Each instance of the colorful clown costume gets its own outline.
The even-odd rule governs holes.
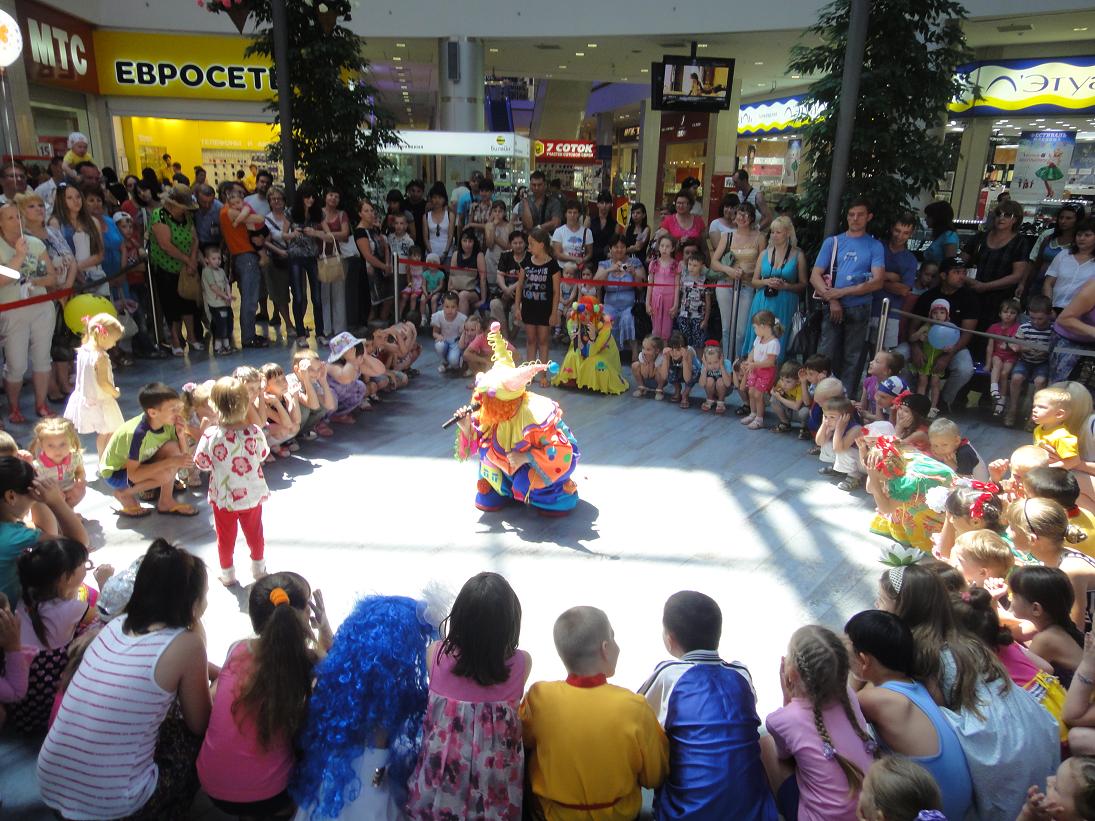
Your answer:
[[[545,515],[562,515],[576,507],[578,496],[572,475],[580,455],[576,441],[564,422],[560,406],[550,398],[526,391],[527,385],[536,375],[556,367],[537,362],[516,366],[497,323],[492,323],[488,338],[494,352],[492,369],[477,375],[471,403],[478,408],[461,421],[456,444],[456,456],[463,460],[477,453],[480,465],[475,504],[482,511],[497,511],[510,499],[537,507]]]
[[[604,312],[602,306],[595,297],[583,296],[573,304],[567,322],[571,344],[559,371],[553,378],[553,385],[575,386],[608,394],[621,394],[627,391],[629,384],[620,374],[620,354],[612,334],[612,320]]]

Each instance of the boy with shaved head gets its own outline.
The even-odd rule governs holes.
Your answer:
[[[643,697],[606,682],[614,674],[619,652],[607,614],[594,607],[575,607],[560,615],[553,630],[555,646],[569,674],[565,681],[538,682],[529,689],[521,708],[531,787],[543,817],[550,821],[588,820],[605,821],[632,821],[641,810],[641,787],[657,788],[668,772],[668,741],[654,713]]]

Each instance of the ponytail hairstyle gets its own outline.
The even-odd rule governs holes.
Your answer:
[[[752,320],[752,325],[765,325],[771,327],[773,336],[777,338],[781,336],[784,330],[780,321],[771,310],[760,310],[753,315]]]
[[[88,559],[88,549],[82,544],[65,536],[41,541],[22,552],[17,561],[17,565],[22,601],[30,618],[35,635],[43,645],[47,644],[47,632],[39,611],[40,604],[61,597],[60,585],[65,577],[84,567]]]
[[[1022,533],[1030,540],[1041,537],[1062,545],[1066,542],[1070,544],[1078,544],[1088,537],[1083,530],[1069,523],[1067,510],[1059,503],[1046,498],[1031,498],[1012,502],[1006,510],[1005,517],[1008,525],[1014,530]]]
[[[994,485],[985,484],[980,487],[959,484],[947,496],[944,511],[952,516],[974,520],[982,528],[999,533],[1005,529],[1002,520],[1004,505],[998,494],[998,488]]]
[[[1065,572],[1057,568],[1035,565],[1017,568],[1008,579],[1009,587],[1013,594],[1020,596],[1032,605],[1036,603],[1041,606],[1043,613],[1049,618],[1051,623],[1064,629],[1077,644],[1082,647],[1084,642],[1084,636],[1072,620],[1071,613],[1075,600],[1075,596],[1071,581]]]
[[[1010,630],[1001,624],[997,615],[995,602],[988,591],[980,587],[972,587],[960,596],[952,597],[952,603],[957,621],[966,630],[979,639],[994,652],[1013,643],[1014,638]]]
[[[125,336],[125,330],[120,321],[113,315],[105,312],[81,319],[85,329],[82,340],[85,344],[94,339],[98,341],[99,336],[109,333],[113,335],[116,340]]]
[[[261,747],[268,749],[271,743],[283,738],[294,739],[304,724],[315,662],[314,635],[308,622],[311,589],[307,581],[296,573],[282,572],[265,576],[253,585],[249,596],[248,607],[253,628],[258,637],[253,644],[253,663],[247,680],[243,683],[231,709],[238,726],[242,727],[242,718],[245,714],[254,721]]]
[[[807,625],[796,631],[791,638],[787,655],[788,662],[799,678],[811,704],[815,726],[822,743],[822,751],[827,759],[835,759],[847,778],[850,796],[854,796],[863,786],[864,772],[836,749],[824,721],[823,710],[834,702],[839,702],[853,729],[871,755],[877,755],[877,746],[858,719],[848,699],[849,656],[845,645],[832,631],[819,625]]]
[[[452,674],[473,680],[481,686],[489,686],[503,683],[509,679],[510,673],[506,662],[517,652],[521,626],[522,612],[519,599],[505,578],[497,573],[483,572],[471,578],[464,584],[442,626],[443,639],[441,653],[451,656],[454,662]]]
[[[943,818],[941,811],[943,807],[941,791],[936,781],[923,766],[903,756],[887,755],[879,759],[871,768],[864,782],[859,804],[859,817],[866,818],[882,817],[888,821],[919,821],[930,818]]]

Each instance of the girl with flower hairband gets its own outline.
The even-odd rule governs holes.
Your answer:
[[[975,817],[982,819],[1013,819],[1019,814],[1026,796],[1026,787],[1048,777],[1060,761],[1059,724],[1032,694],[1014,684],[992,650],[977,637],[959,627],[950,595],[937,575],[914,560],[920,558],[906,549],[901,556],[894,556],[880,578],[876,607],[896,614],[912,632],[916,646],[914,677],[926,685],[956,733],[965,754],[973,785]]]
[[[1002,536],[1005,532],[1005,526],[1002,520],[1004,503],[1000,497],[1001,490],[1000,485],[957,477],[951,488],[939,486],[928,490],[925,499],[927,506],[944,517],[944,524],[937,538],[933,554],[945,560],[949,560],[957,538],[965,533],[981,530],[988,530]],[[1029,557],[1016,554],[1016,559],[1029,563]]]
[[[927,494],[934,487],[950,487],[956,475],[949,467],[922,453],[907,450],[900,441],[890,436],[879,436],[869,448],[864,461],[868,472],[866,488],[875,501],[879,513],[871,525],[871,532],[890,538],[902,545],[914,547],[929,553],[933,548],[932,537],[942,530],[944,520],[942,515],[927,505]]]

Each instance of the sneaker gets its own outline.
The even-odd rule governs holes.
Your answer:
[[[205,346],[199,342],[188,342],[189,347],[194,351],[201,352],[205,350]]]
[[[176,347],[172,346],[171,351],[172,355],[176,357],[182,357],[184,354],[184,350],[180,347]]]
[[[235,566],[230,566],[227,568],[222,568],[218,577],[220,582],[226,587],[230,587],[238,584],[234,567]]]
[[[304,441],[312,441],[316,440],[319,436],[315,429],[307,431],[303,435]]]
[[[326,335],[322,334],[317,334],[316,340],[319,345],[323,346],[327,346],[329,343],[329,339]]]
[[[251,561],[251,574],[255,581],[258,581],[267,575],[266,566],[264,560]]]
[[[442,364],[438,366],[438,373],[441,374],[445,374],[447,370],[447,369],[446,365]]]

